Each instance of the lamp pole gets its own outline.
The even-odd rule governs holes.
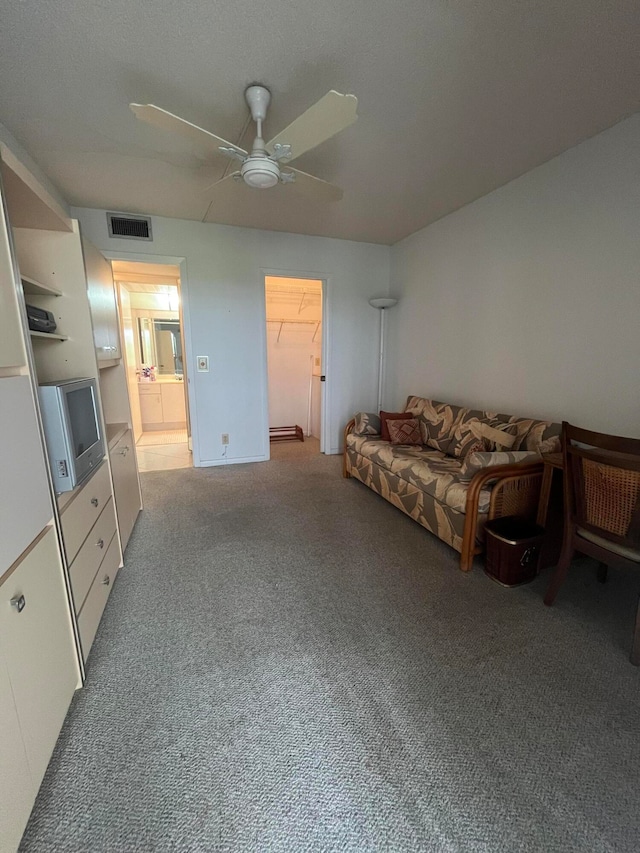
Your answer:
[[[382,404],[383,379],[384,373],[384,343],[385,321],[385,311],[397,304],[398,299],[387,297],[382,297],[378,298],[373,298],[369,300],[369,304],[380,311],[380,331],[379,354],[378,381],[378,391],[377,410],[380,411]]]

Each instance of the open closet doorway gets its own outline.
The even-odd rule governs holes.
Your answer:
[[[175,265],[112,260],[112,268],[119,302],[121,330],[134,435],[140,471],[165,470],[192,466],[188,400],[185,369],[184,327],[181,308],[179,267]]]
[[[322,340],[323,280],[266,275],[265,280],[265,294],[266,308],[269,416],[269,433],[272,455],[281,455],[282,451],[275,452],[277,447],[287,447],[291,453],[308,455],[320,453],[322,432]],[[302,441],[305,448],[293,446]]]

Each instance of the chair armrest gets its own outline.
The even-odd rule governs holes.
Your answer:
[[[498,481],[494,488],[499,488],[502,481],[506,479],[515,483],[520,479],[525,480],[533,475],[542,475],[543,467],[542,461],[505,464],[487,467],[475,474],[468,487],[467,493],[463,539],[463,546],[460,565],[463,571],[469,571],[472,567],[475,544],[480,493],[487,483],[491,481]]]

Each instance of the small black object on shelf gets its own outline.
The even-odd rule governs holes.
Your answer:
[[[56,331],[57,326],[53,312],[34,306],[26,304],[28,324],[30,330],[39,332],[52,333]]]

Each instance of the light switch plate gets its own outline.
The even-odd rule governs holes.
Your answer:
[[[197,356],[197,372],[209,372],[209,356]]]

